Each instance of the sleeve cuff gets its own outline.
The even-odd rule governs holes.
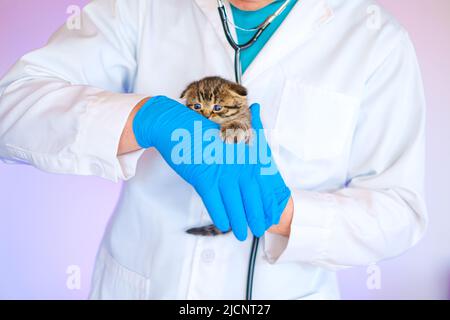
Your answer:
[[[120,140],[122,133],[131,112],[140,101],[149,96],[136,94],[122,94],[107,92],[102,92],[94,96],[96,97],[87,105],[87,109],[80,123],[79,133],[76,144],[80,150],[75,154],[79,155],[77,171],[81,174],[98,176],[113,181],[125,180],[129,179],[135,175],[137,163],[144,150],[137,151],[126,155],[118,156],[117,153]]]
[[[310,263],[321,260],[325,258],[331,232],[331,226],[336,213],[336,198],[329,194],[309,191],[293,191],[292,195],[294,202],[294,214],[291,227],[291,233],[289,238],[274,234],[267,233],[264,237],[264,250],[267,258],[270,263],[301,262]]]

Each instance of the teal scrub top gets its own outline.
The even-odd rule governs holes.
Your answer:
[[[279,9],[286,0],[276,0],[267,6],[255,11],[246,11],[239,9],[232,5],[231,8],[235,25],[241,28],[250,29],[257,27],[268,17]],[[295,5],[298,0],[293,0],[288,6],[281,15],[277,17],[254,44],[250,48],[243,50],[241,54],[242,71],[244,74],[248,67],[281,24]],[[244,31],[237,28],[236,29],[239,44],[243,44],[250,40],[255,33],[255,31]]]

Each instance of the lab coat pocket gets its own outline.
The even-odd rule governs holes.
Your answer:
[[[117,262],[105,248],[101,248],[98,255],[92,279],[91,288],[89,299],[94,300],[148,300],[150,296],[150,280],[142,275],[128,269]]]
[[[275,129],[275,136],[279,145],[305,161],[311,161],[338,157],[342,155],[347,145],[350,141],[354,130],[359,103],[359,99],[346,95],[320,88],[305,85],[296,81],[287,80],[283,91]]]

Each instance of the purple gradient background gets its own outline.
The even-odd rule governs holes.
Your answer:
[[[120,185],[94,178],[63,176],[47,174],[26,166],[8,166],[0,163],[0,299],[83,299],[87,297],[94,258],[106,224],[119,193]],[[395,15],[409,31],[416,46],[423,73],[428,102],[428,134],[427,193],[431,223],[427,236],[418,246],[399,258],[381,263],[382,290],[368,290],[366,286],[367,275],[365,268],[357,268],[339,273],[344,299],[449,299],[450,273],[450,202],[449,186],[450,176],[450,87],[450,0],[384,0],[379,2]],[[49,37],[67,19],[66,8],[70,5],[85,5],[88,0],[0,0],[0,75],[4,74],[20,56],[30,50],[44,45]],[[70,265],[79,265],[82,272],[82,289],[71,291],[66,288],[66,268]]]

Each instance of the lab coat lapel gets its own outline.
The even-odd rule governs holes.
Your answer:
[[[234,51],[228,42],[225,35],[219,14],[217,6],[217,2],[214,0],[195,0],[195,1],[206,17],[213,28],[223,46],[225,51],[226,51],[231,63],[230,68],[234,68]],[[228,14],[229,14],[228,18],[233,22],[233,18],[231,13],[231,9],[228,1],[224,1]],[[236,30],[231,27],[230,29],[232,33],[234,38],[236,39]],[[230,70],[230,75],[235,73]],[[234,80],[233,78],[229,80]]]
[[[328,4],[326,0],[299,0],[280,26],[254,60],[249,67],[243,76],[243,83],[246,85],[252,81],[263,72],[278,62],[282,60],[284,56],[304,42],[316,32],[322,26],[330,21],[333,17],[333,10]]]
[[[281,60],[285,55],[305,41],[316,31],[323,25],[329,22],[333,16],[333,11],[326,0],[298,0],[298,2],[294,7],[281,25],[257,56],[243,75],[243,84],[247,85],[263,72]],[[225,49],[232,63],[234,60],[234,51],[229,44],[224,34],[223,29],[217,9],[217,3],[213,0],[194,0],[212,25]],[[229,15],[229,19],[233,19],[228,1],[225,1]],[[232,30],[234,38],[236,39],[236,32],[234,28],[229,28]]]

